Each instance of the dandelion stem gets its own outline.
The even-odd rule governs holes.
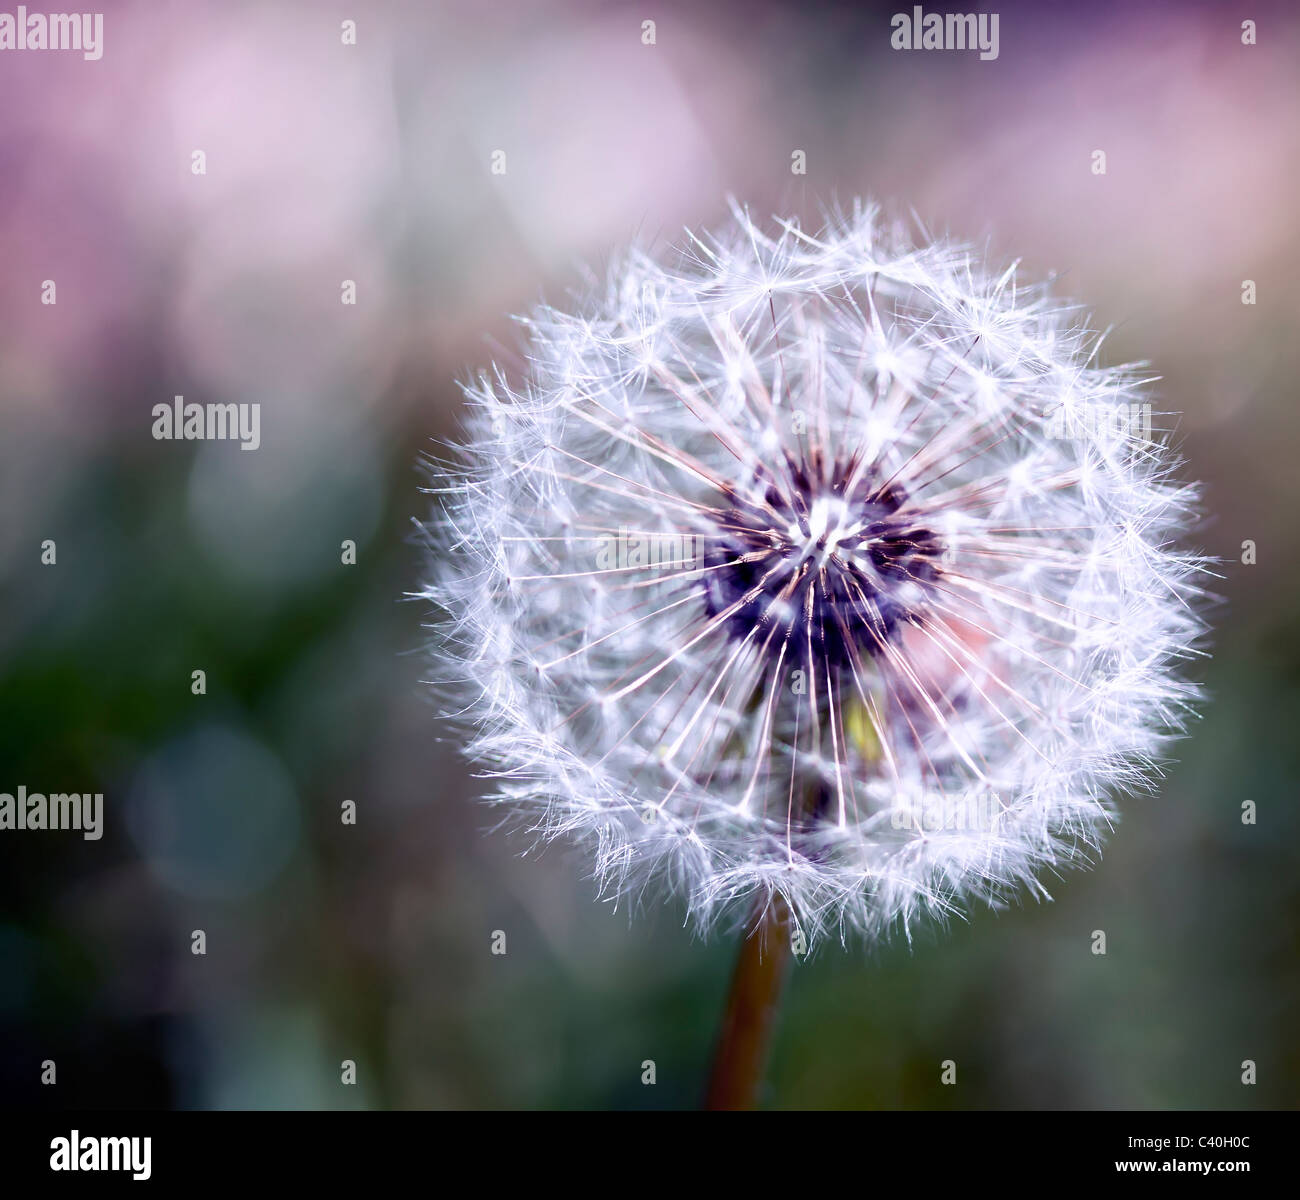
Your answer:
[[[779,893],[770,899],[760,897],[740,950],[718,1040],[705,1101],[706,1110],[751,1110],[757,1105],[779,1011],[780,999],[791,951],[789,909]]]

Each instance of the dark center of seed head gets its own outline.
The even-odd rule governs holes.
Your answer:
[[[787,643],[787,657],[810,666],[844,670],[882,653],[914,610],[921,589],[936,579],[944,547],[938,535],[903,510],[909,496],[901,486],[868,469],[853,483],[851,469],[836,467],[829,484],[795,461],[787,461],[786,478],[769,480],[759,502],[735,495],[720,514],[702,563],[706,610],[711,618],[734,608],[724,623],[730,634],[775,651],[780,641]]]

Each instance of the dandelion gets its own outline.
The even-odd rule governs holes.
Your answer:
[[[1178,671],[1204,629],[1196,609],[1205,562],[1174,545],[1198,504],[1163,436],[1126,415],[1149,403],[1149,380],[1133,367],[1105,368],[1079,314],[947,241],[914,241],[861,204],[814,234],[787,220],[763,230],[741,209],[718,234],[692,237],[674,266],[631,251],[572,313],[546,306],[528,318],[529,367],[518,380],[498,368],[469,384],[471,435],[460,466],[445,478],[436,576],[424,593],[449,613],[439,674],[456,682],[467,753],[495,779],[493,802],[540,839],[585,839],[603,895],[638,905],[651,890],[676,894],[699,927],[748,915],[767,941],[811,946],[828,933],[871,940],[1024,893],[1048,896],[1040,877],[1093,858],[1119,795],[1149,786],[1198,694]]]

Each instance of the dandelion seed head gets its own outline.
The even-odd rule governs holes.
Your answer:
[[[492,802],[538,838],[584,841],[604,894],[633,906],[655,891],[679,896],[700,928],[780,893],[807,943],[829,932],[873,938],[1024,894],[1046,895],[1041,878],[1093,860],[1120,795],[1149,787],[1199,695],[1181,669],[1205,630],[1199,610],[1206,560],[1177,548],[1197,509],[1197,490],[1175,479],[1179,462],[1149,418],[1149,381],[1134,367],[1104,367],[1080,313],[945,240],[917,243],[862,204],[812,234],[789,220],[763,229],[740,208],[717,234],[693,235],[673,265],[630,251],[572,312],[544,306],[527,318],[528,368],[516,379],[497,369],[469,383],[470,431],[458,465],[442,474],[434,575],[424,592],[446,615],[436,652],[468,754],[493,780]]]

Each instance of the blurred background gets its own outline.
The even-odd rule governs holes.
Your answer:
[[[1111,362],[1148,360],[1193,476],[1206,481],[1207,519],[1191,540],[1225,560],[1213,659],[1200,670],[1213,698],[1157,796],[1131,801],[1098,869],[1051,882],[1056,903],[988,912],[915,944],[823,952],[793,972],[766,1102],[791,1107],[1295,1107],[1300,1099],[1300,887],[1298,566],[1300,315],[1300,14],[1292,5],[999,4],[999,57],[890,49],[890,6],[619,3],[212,3],[106,3],[102,60],[55,52],[0,53],[0,790],[103,792],[106,832],[96,843],[74,833],[0,832],[0,1102],[21,1106],[673,1108],[697,1104],[735,946],[695,941],[672,906],[629,918],[594,901],[584,862],[556,849],[534,859],[495,833],[423,687],[426,609],[403,599],[425,573],[415,523],[429,512],[417,459],[458,428],[459,377],[520,345],[509,315],[564,295],[627,240],[666,246],[724,216],[727,196],[815,224],[822,203],[863,195],[980,246],[1092,308]],[[262,445],[153,440],[153,405],[258,402]],[[942,1059],[958,1062],[958,1087],[939,1084]]]

